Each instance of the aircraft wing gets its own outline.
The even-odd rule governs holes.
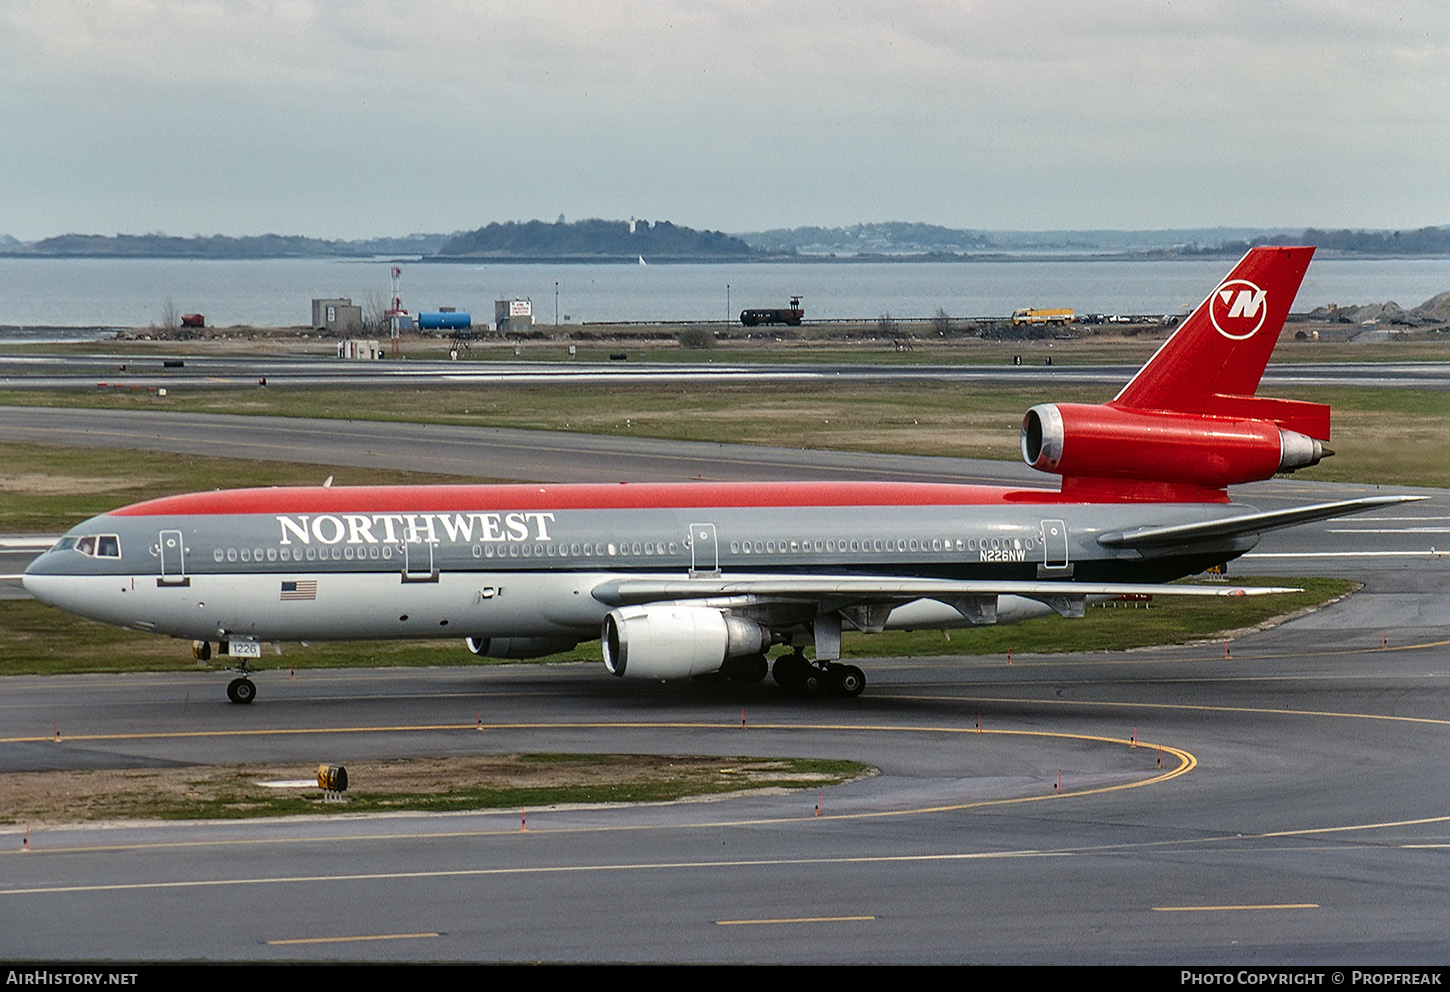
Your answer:
[[[1302,591],[1296,588],[1212,585],[1030,581],[929,579],[890,576],[735,574],[728,577],[702,577],[674,580],[627,579],[605,582],[593,589],[593,596],[610,607],[698,599],[744,598],[755,602],[816,602],[828,611],[862,604],[901,603],[927,598],[954,605],[1002,595],[1013,595],[1036,600],[1058,609],[1060,605],[1093,597],[1160,595],[1233,597]]]
[[[1429,497],[1419,496],[1394,495],[1368,497],[1299,507],[1283,510],[1252,513],[1221,520],[1157,527],[1145,527],[1101,535],[1097,542],[1105,547],[1122,548],[1156,547],[1261,533],[1313,521],[1359,513],[1385,506],[1422,500]]]

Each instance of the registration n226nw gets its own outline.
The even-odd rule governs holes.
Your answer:
[[[1028,464],[1062,478],[1058,489],[903,483],[745,483],[269,488],[177,495],[118,509],[80,524],[27,569],[24,586],[38,599],[89,618],[188,639],[208,658],[213,643],[241,665],[227,692],[234,702],[250,702],[256,691],[245,666],[266,641],[462,636],[479,656],[542,657],[600,637],[605,666],[614,676],[662,679],[717,673],[733,679],[774,679],[794,691],[860,694],[866,682],[861,668],[839,663],[841,631],[962,627],[1012,621],[1051,612],[1078,618],[1091,598],[1137,594],[1242,595],[1258,590],[1167,584],[1252,549],[1262,532],[1395,503],[1407,497],[1374,497],[1267,512],[1230,501],[1227,487],[1312,465],[1328,454],[1329,408],[1320,404],[1257,397],[1256,389],[1314,249],[1273,246],[1251,250],[1113,400],[1102,404],[1042,404],[1024,417],[1020,446]]]

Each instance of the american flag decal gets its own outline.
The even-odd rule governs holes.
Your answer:
[[[282,581],[280,596],[281,601],[302,601],[315,600],[317,592],[317,580],[300,580],[296,581]]]

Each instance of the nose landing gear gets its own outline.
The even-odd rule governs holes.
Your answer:
[[[227,697],[233,704],[249,704],[255,699],[257,691],[255,684],[249,679],[250,671],[247,662],[247,657],[243,655],[233,670],[238,673],[238,677],[232,680],[227,687]],[[212,644],[208,641],[197,640],[192,643],[193,656],[201,663],[209,661],[213,655]],[[230,651],[228,641],[218,641],[218,655],[236,657],[235,652]]]

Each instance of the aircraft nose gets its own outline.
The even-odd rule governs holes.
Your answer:
[[[45,569],[45,559],[49,554],[49,550],[42,552],[34,557],[25,567],[21,576],[23,581],[26,576],[43,573]]]
[[[27,565],[20,576],[22,584],[34,595],[32,587],[32,582],[35,578],[55,574],[56,556],[52,548],[47,548],[34,557]]]
[[[69,584],[64,576],[51,573],[45,568],[45,563],[37,559],[21,574],[21,583],[26,592],[34,599],[51,606],[60,606],[64,605],[61,601],[66,599]]]
[[[19,577],[22,585],[31,595],[35,596],[34,584],[37,577],[44,574],[45,568],[44,559],[49,552],[43,552],[28,563]]]
[[[44,584],[44,580],[37,572],[33,571],[35,562],[33,562],[25,570],[20,577],[21,585],[30,596],[43,602],[45,601],[41,588]]]

